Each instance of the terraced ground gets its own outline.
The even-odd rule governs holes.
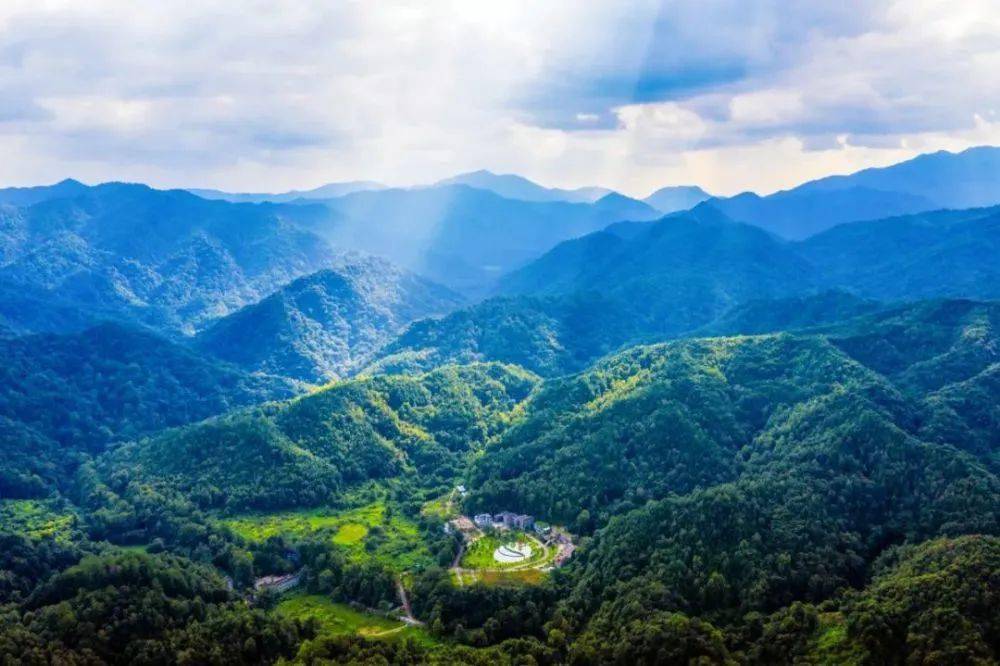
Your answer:
[[[379,500],[353,508],[341,510],[325,508],[242,515],[219,521],[249,541],[262,541],[272,536],[283,536],[294,539],[319,535],[328,536],[332,543],[342,548],[359,561],[373,559],[398,572],[434,565],[434,558],[421,538],[416,524],[398,512],[390,510],[384,501]]]

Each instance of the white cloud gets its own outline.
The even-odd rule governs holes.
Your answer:
[[[791,3],[774,0],[638,0],[629,3],[509,0],[503,3],[433,0],[421,3],[314,2],[11,2],[0,3],[0,151],[0,183],[28,184],[72,176],[88,180],[131,179],[162,185],[218,186],[243,190],[305,187],[336,179],[370,178],[411,184],[478,167],[518,172],[553,185],[605,184],[638,194],[668,183],[697,183],[718,192],[785,187],[808,177],[887,163],[924,151],[998,141],[996,110],[1000,104],[1000,12],[992,0]]]

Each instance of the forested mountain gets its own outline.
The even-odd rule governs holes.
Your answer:
[[[824,281],[828,286],[846,288],[860,295],[883,300],[907,300],[938,297],[959,297],[989,299],[1000,297],[1000,268],[996,259],[1000,250],[1000,207],[958,211],[943,211],[840,225],[806,240],[797,246],[801,254],[821,272]]]
[[[425,375],[369,378],[340,383],[288,403],[237,413],[117,448],[100,463],[109,478],[150,482],[184,494],[203,507],[221,507],[229,510],[311,506],[335,500],[345,490],[369,480],[416,474],[425,480],[454,478],[468,453],[479,449],[503,427],[509,414],[530,393],[538,378],[522,370],[497,364],[442,368]]]
[[[88,188],[84,184],[72,179],[66,179],[54,184],[46,186],[16,187],[0,189],[0,204],[7,204],[15,206],[26,206],[53,199],[70,198],[84,194]]]
[[[751,335],[808,329],[823,325],[847,320],[884,309],[884,305],[876,301],[859,297],[840,290],[827,290],[808,295],[774,299],[753,299],[737,305],[706,326],[692,333],[696,337],[724,335]]]
[[[749,302],[786,298],[808,298],[830,289],[865,299],[896,301],[937,297],[991,299],[999,297],[1000,276],[995,258],[1000,252],[1000,208],[934,212],[840,225],[797,244],[781,241],[756,228],[729,220],[710,202],[654,222],[617,224],[593,234],[562,243],[535,261],[501,279],[500,293],[545,295],[595,292],[624,304],[640,303],[644,329],[662,337],[691,332],[710,325],[725,312]],[[824,305],[814,300],[813,305],[835,315],[841,306],[832,301]],[[765,330],[784,330],[798,326],[788,318]],[[706,328],[699,333],[734,331],[720,321],[715,329]],[[747,328],[743,332],[760,332],[764,329]],[[793,307],[794,300],[778,307]]]
[[[753,298],[771,298],[806,292],[818,285],[812,268],[790,244],[777,240],[754,226],[733,222],[705,203],[692,210],[665,217],[657,222],[615,225],[580,239],[564,242],[534,262],[502,279],[499,289],[504,294],[554,294],[593,291],[624,302],[637,304],[637,316],[666,336],[707,324],[733,306]]]
[[[970,151],[822,181],[763,199],[772,231],[799,233],[872,208],[881,212],[793,242],[722,212],[740,199],[708,201],[666,216],[614,192],[549,190],[517,177],[475,172],[429,188],[368,190],[310,202],[353,183],[282,195],[289,203],[236,203],[118,183],[89,187],[76,182],[0,191],[0,646],[0,663],[222,663],[535,664],[991,664],[1000,660],[1000,301],[1000,207],[889,214],[991,196],[990,151]],[[525,512],[554,528],[517,535],[539,566],[509,566],[496,556],[512,533],[472,528],[457,516]],[[667,188],[658,203],[704,192]]]
[[[762,197],[752,193],[745,193],[734,197],[711,200],[714,205],[734,219],[757,225],[785,238],[802,239],[841,223],[882,218],[938,209],[962,209],[1000,204],[1000,148],[983,146],[957,153],[941,152],[923,155],[889,167],[868,169],[844,176],[832,176],[809,182],[794,188]]]
[[[195,344],[198,348],[246,369],[318,383],[342,376],[368,359],[407,324],[415,319],[447,313],[460,305],[463,299],[448,290],[378,258],[353,258],[331,268],[297,279],[259,302],[248,306],[218,321],[196,337]]]
[[[30,664],[47,662],[127,664],[176,662],[179,657],[199,663],[230,663],[236,660],[257,663],[270,663],[281,657],[291,657],[299,637],[299,626],[250,608],[229,590],[224,579],[209,566],[193,564],[190,560],[176,556],[114,553],[89,556],[49,579],[25,602],[30,611],[23,616],[7,616],[11,624],[0,640],[0,656]],[[79,631],[80,626],[95,627],[89,631]]]
[[[609,359],[583,375],[548,383],[526,406],[527,415],[475,464],[470,509],[500,504],[565,519],[584,533],[598,527],[593,544],[568,573],[570,590],[556,615],[564,619],[563,631],[579,634],[569,651],[584,663],[626,662],[658,649],[636,635],[693,616],[720,626],[741,625],[748,612],[772,613],[794,601],[819,602],[832,597],[839,588],[864,585],[878,555],[891,544],[966,533],[997,533],[1000,490],[996,477],[954,442],[925,440],[920,431],[921,398],[907,398],[881,376],[855,362],[824,339],[776,336],[685,342],[635,349]],[[987,627],[972,630],[958,641],[989,645]],[[880,605],[877,612],[923,612],[921,605],[909,611]],[[879,641],[852,626],[851,638]],[[904,634],[884,639],[891,645],[908,642]],[[807,637],[817,630],[805,623]]]
[[[0,370],[0,452],[0,494],[9,495],[16,479],[21,487],[40,489],[53,480],[54,474],[39,473],[35,466],[65,465],[74,460],[77,452],[97,452],[109,441],[130,439],[169,427],[185,424],[241,407],[292,395],[294,387],[287,381],[271,377],[247,374],[232,366],[208,359],[150,333],[107,323],[77,334],[28,336],[0,342],[4,363]],[[33,474],[46,483],[36,483]]]
[[[593,232],[619,220],[656,217],[659,213],[639,202],[623,197],[614,197],[591,204],[558,201],[540,202],[508,199],[491,192],[462,185],[451,185],[413,190],[392,189],[374,192],[359,192],[326,202],[335,215],[329,218],[318,218],[309,228],[330,241],[335,247],[356,250],[386,257],[408,269],[466,294],[481,295],[501,275],[524,264],[564,240]]]
[[[234,204],[208,201],[182,191],[157,191],[141,185],[114,183],[88,188],[79,196],[42,201],[30,206],[6,211],[2,227],[0,285],[13,291],[29,290],[49,307],[74,309],[105,318],[139,321],[166,331],[189,331],[259,298],[300,275],[325,267],[336,257],[329,244],[299,226],[304,219],[329,214],[321,207]],[[4,313],[9,327],[26,328],[39,314],[25,311],[20,317],[8,307]]]
[[[480,488],[473,501],[475,506],[504,505],[566,521],[577,520],[584,531],[607,520],[607,516],[643,505],[645,501],[735,479],[743,449],[783,422],[770,423],[772,413],[784,414],[836,397],[846,384],[864,392],[880,392],[876,400],[895,407],[896,397],[872,375],[824,340],[780,337],[721,339],[634,348],[603,361],[584,373],[548,383],[527,407],[528,418],[509,432],[478,461],[472,473],[473,486]],[[591,516],[580,520],[577,514],[585,509]]]
[[[591,293],[578,293],[572,295],[552,297],[497,297],[441,318],[420,320],[382,349],[366,371],[394,373],[424,371],[443,365],[490,361],[516,364],[542,376],[555,376],[580,370],[596,358],[616,350],[625,343],[639,339],[646,332],[632,310],[619,301]]]

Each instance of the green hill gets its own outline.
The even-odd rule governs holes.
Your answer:
[[[106,323],[77,334],[57,335],[45,334],[0,341],[0,354],[6,361],[0,368],[0,488],[1,495],[40,492],[62,477],[78,460],[78,454],[99,452],[109,442],[136,438],[168,427],[183,425],[245,406],[292,395],[295,387],[286,380],[244,372],[230,365],[211,360],[149,332]]]
[[[759,228],[731,221],[705,203],[689,211],[668,216],[656,222],[615,225],[599,233],[563,243],[550,252],[500,281],[500,292],[507,295],[523,294],[548,295],[593,291],[632,306],[634,318],[648,328],[654,328],[664,335],[675,335],[708,324],[730,308],[751,299],[772,298],[807,293],[817,286],[812,268],[788,243],[775,239]]]
[[[359,258],[296,280],[264,299],[218,321],[197,337],[195,343],[198,348],[249,370],[291,377],[308,382],[321,383],[344,375],[364,362],[407,324],[415,319],[447,313],[462,303],[462,298],[442,287],[376,258]]]
[[[481,448],[505,423],[510,412],[528,395],[538,379],[521,370],[496,364],[441,368],[425,375],[368,378],[339,383],[302,398],[220,418],[119,447],[105,457],[100,465],[110,479],[117,475],[162,486],[183,493],[201,506],[239,510],[311,506],[335,499],[341,492],[366,481],[418,474],[422,484],[454,478],[468,453]]]
[[[479,489],[471,501],[474,508],[502,505],[564,521],[577,521],[583,529],[648,501],[735,479],[755,444],[795,410],[842,393],[846,388],[896,409],[903,409],[893,388],[822,339],[778,336],[686,341],[632,349],[607,359],[580,375],[547,382],[526,407],[527,416],[479,459],[472,473],[472,484]],[[582,509],[590,514],[587,519],[578,518]]]
[[[394,373],[424,371],[443,365],[490,361],[516,364],[543,376],[557,376],[582,369],[596,358],[615,351],[625,343],[641,337],[644,329],[621,302],[593,293],[553,297],[503,297],[491,299],[441,318],[420,320],[411,325],[404,333],[380,350],[375,361],[365,371]]]

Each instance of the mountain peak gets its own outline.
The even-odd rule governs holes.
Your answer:
[[[664,213],[669,213],[688,209],[712,197],[710,194],[698,186],[667,186],[657,190],[642,201]]]

